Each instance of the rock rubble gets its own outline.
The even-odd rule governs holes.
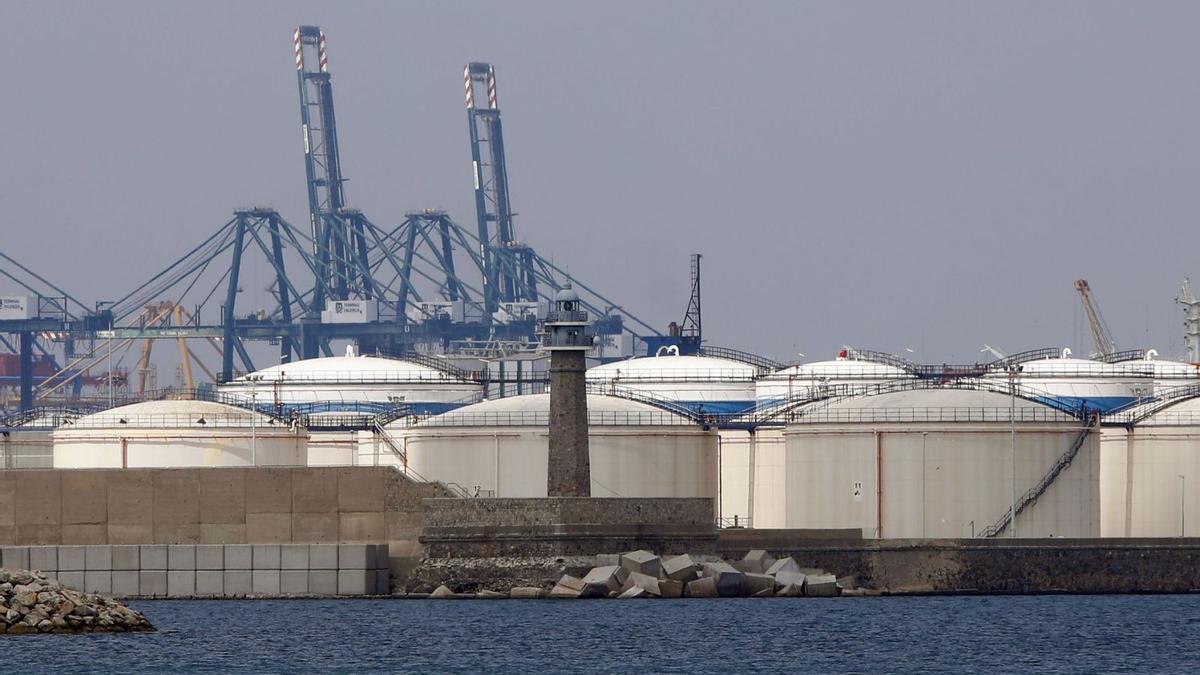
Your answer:
[[[142,614],[121,604],[109,597],[83,593],[67,587],[38,571],[14,569],[0,569],[0,634],[152,631],[156,630]]]

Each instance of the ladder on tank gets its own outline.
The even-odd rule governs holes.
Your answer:
[[[996,537],[1008,527],[1014,517],[1033,504],[1045,493],[1061,473],[1072,463],[1091,431],[1099,425],[1099,413],[1092,413],[1086,420],[1084,425],[1077,435],[1069,448],[1055,463],[1037,484],[1018,499],[1015,508],[1006,511],[997,522],[981,531],[977,536],[987,538]]]

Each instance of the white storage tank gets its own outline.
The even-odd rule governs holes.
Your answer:
[[[417,421],[401,420],[387,426],[386,431],[406,457],[406,469],[418,478],[446,483],[470,494],[504,497],[545,497],[547,493],[549,394],[533,394],[490,400]],[[687,417],[648,404],[612,396],[588,394],[592,497],[717,497],[717,432],[706,430]]]
[[[53,468],[227,467],[232,466],[304,466],[306,459],[306,434],[304,429],[295,429],[283,420],[236,406],[200,400],[154,400],[125,405],[65,422],[53,432]]]
[[[77,412],[65,409],[36,409],[34,410],[15,414],[0,420],[0,469],[36,469],[53,467],[53,451],[52,430],[64,421],[80,416]]]
[[[1073,357],[1070,349],[1063,349],[1060,356],[1027,361],[1019,364],[1020,371],[1014,376],[1017,383],[1039,398],[1043,397],[1049,403],[1072,410],[1086,409],[1106,413],[1153,396],[1153,374],[1149,367],[1120,363],[1110,363]],[[984,377],[993,382],[1007,382],[1010,375],[1000,370],[995,370]]]
[[[294,408],[306,412],[387,409],[402,403],[416,413],[439,413],[477,400],[483,394],[483,386],[449,364],[438,367],[405,359],[371,356],[356,356],[349,347],[345,356],[313,358],[269,367],[241,377],[219,388],[223,394],[254,401],[257,406],[274,406],[283,414]],[[432,365],[437,357],[419,357]]]
[[[1016,492],[1019,498],[1042,481],[1061,458],[1070,455],[1072,460],[1037,500],[1017,515],[1017,535],[1023,537],[1097,537],[1100,532],[1099,473],[1099,433],[1072,416],[1040,403],[980,389],[914,385],[913,389],[813,403],[798,410],[789,418],[782,444],[757,448],[754,526],[761,528],[860,528],[865,537],[898,538],[964,538],[978,535],[1003,517],[1012,502],[1012,451],[1015,436]]]
[[[1187,387],[1162,400],[1145,404],[1110,418],[1111,425],[1104,429],[1101,457],[1102,535],[1117,537],[1166,537],[1195,536],[1200,530],[1200,495],[1193,492],[1200,489],[1200,391],[1195,387]]]
[[[1127,361],[1121,363],[1141,374],[1148,371],[1153,380],[1154,394],[1159,395],[1171,389],[1182,386],[1200,385],[1200,364],[1164,359],[1160,358],[1157,350],[1149,349],[1142,360]]]
[[[587,384],[603,389],[625,390],[673,402],[698,412],[719,415],[737,414],[753,409],[755,404],[754,382],[758,372],[754,365],[730,359],[699,355],[678,355],[676,350],[670,354],[663,350],[659,355],[612,362],[592,367],[586,372]]]
[[[766,408],[817,395],[834,387],[846,385],[876,385],[896,381],[910,380],[916,377],[911,371],[893,364],[853,358],[850,350],[842,350],[835,359],[795,365],[776,371],[760,378],[756,383],[756,399],[758,408]]]

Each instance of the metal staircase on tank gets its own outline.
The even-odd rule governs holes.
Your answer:
[[[1055,463],[1036,485],[1019,498],[1014,509],[1007,510],[996,523],[979,532],[978,537],[989,538],[996,537],[1010,525],[1014,517],[1033,504],[1045,493],[1063,471],[1070,466],[1090,433],[1099,426],[1100,416],[1095,413],[1089,417],[1069,448]]]

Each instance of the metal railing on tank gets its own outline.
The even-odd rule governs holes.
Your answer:
[[[784,368],[784,364],[767,357],[727,347],[706,345],[700,347],[698,351],[700,355],[737,361],[753,366],[758,370],[760,375]]]

